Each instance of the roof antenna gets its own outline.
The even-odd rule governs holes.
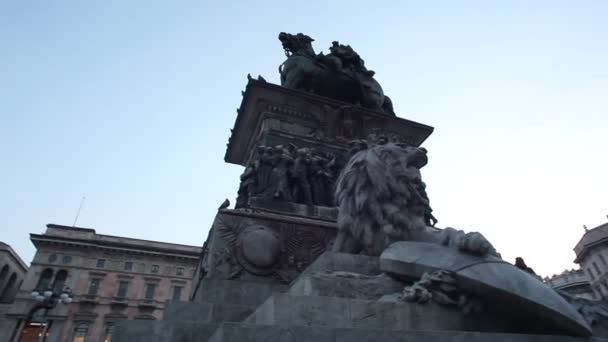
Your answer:
[[[76,216],[72,226],[75,227],[80,214],[82,208],[86,197],[84,196],[83,196],[80,203],[78,210],[76,214]]]

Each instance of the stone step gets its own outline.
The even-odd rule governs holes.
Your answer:
[[[114,334],[112,340],[114,342],[203,342],[208,340],[218,328],[219,324],[203,324],[196,322],[174,322],[170,323],[163,321],[124,321],[116,324]]]
[[[278,294],[272,296],[242,323],[265,325],[271,325],[295,327],[302,326],[330,327],[335,328],[362,328],[396,330],[451,330],[512,332],[517,331],[508,320],[495,319],[493,315],[463,315],[457,308],[446,308],[434,303],[421,304],[401,302],[396,303],[342,298],[314,296],[296,296],[285,294]]]
[[[203,279],[200,284],[193,302],[203,302],[224,304],[252,305],[256,306],[262,303],[271,295],[277,292],[282,293],[288,289],[288,285],[265,282],[233,280],[215,279]]]
[[[336,271],[357,273],[367,275],[378,275],[384,272],[380,271],[379,258],[368,256],[343,253],[326,252],[321,255],[308,267],[302,272],[305,274],[319,272],[326,272],[330,273]]]
[[[165,308],[163,321],[170,322],[186,322],[209,323],[214,323],[226,321],[239,322],[248,317],[258,307],[254,305],[224,304],[201,302],[172,302]]]
[[[151,320],[124,320],[117,323],[114,328],[112,339],[113,342],[163,342],[168,340],[170,334],[169,330],[164,328],[159,321]]]
[[[179,322],[169,326],[171,330],[169,339],[164,340],[164,342],[206,342],[215,332],[218,328],[220,324],[219,323],[211,324],[205,324],[185,322]]]
[[[354,328],[305,327],[257,325],[238,323],[222,323],[207,342],[337,342],[413,342],[417,341],[432,342],[557,342],[592,342],[606,341],[601,339],[545,335],[514,334],[479,332],[449,331],[394,331],[382,329]]]

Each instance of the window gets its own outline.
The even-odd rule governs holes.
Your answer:
[[[590,269],[587,268],[586,270],[592,281],[595,280],[595,277],[593,273]]]
[[[103,340],[103,342],[111,342],[111,339],[114,328],[114,323],[107,323],[105,329],[105,336]]]
[[[1,284],[5,287],[4,288],[0,293],[0,301],[4,302],[8,302],[9,300],[8,296],[13,290],[14,284],[15,286],[17,276],[15,272],[13,272],[10,277],[7,283],[5,284]]]
[[[133,262],[125,262],[124,266],[124,270],[130,271],[131,269],[132,271],[133,266]]]
[[[597,255],[599,256],[600,260],[604,266],[608,266],[608,265],[605,258],[602,254]]]
[[[55,293],[61,293],[63,290],[65,286],[65,282],[67,278],[68,272],[65,270],[59,270],[56,275],[54,281],[53,288]]]
[[[599,278],[600,275],[601,277],[601,273],[600,270],[598,266],[595,262],[592,262],[594,268]]]
[[[53,263],[57,260],[57,254],[51,254],[50,256],[49,254],[48,261],[48,262]]]
[[[72,257],[68,255],[64,255],[62,258],[62,262],[63,264],[67,264],[71,263],[72,259]]]
[[[127,296],[128,287],[129,283],[128,281],[119,281],[118,286],[116,297],[121,298],[126,298]]]
[[[53,270],[51,269],[45,269],[41,274],[40,278],[36,287],[37,290],[42,291],[46,290],[50,287],[53,276]]]
[[[104,259],[98,259],[96,265],[97,268],[104,268],[105,266],[105,264],[106,260]]]
[[[94,278],[90,280],[89,287],[87,294],[93,296],[97,295],[100,285],[101,279],[95,278]]]
[[[157,285],[156,284],[148,283],[145,287],[145,295],[144,299],[149,300],[153,300],[154,298],[154,293]]]
[[[32,312],[31,317],[29,321],[31,323],[42,323],[47,322],[47,316],[46,318],[47,313],[47,309],[43,307],[38,307],[38,308],[33,311],[35,312]]]
[[[181,300],[181,295],[183,287],[179,286],[175,286],[174,288],[173,295],[173,300],[177,301]]]
[[[75,326],[73,334],[72,342],[86,342],[87,338],[88,330],[88,325],[86,324],[79,324]]]
[[[159,265],[152,265],[151,269],[151,273],[159,273],[159,269],[160,269]]]
[[[176,271],[176,275],[179,276],[183,276],[184,274],[184,268],[182,267],[178,267]]]

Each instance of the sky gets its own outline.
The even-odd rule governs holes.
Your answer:
[[[439,226],[482,232],[509,262],[519,255],[543,277],[575,266],[573,248],[584,232],[583,223],[591,228],[607,221],[608,171],[608,62],[608,1],[559,1],[400,1],[137,1],[0,1],[0,240],[10,244],[29,264],[35,251],[28,234],[44,232],[46,223],[73,225],[82,196],[86,197],[76,225],[95,229],[99,233],[202,246],[219,204],[227,197],[234,203],[242,167],[222,161],[248,72],[278,84],[278,66],[285,58],[277,36],[280,31],[312,35],[316,52],[327,51],[333,39],[352,46],[372,69],[399,116],[436,127],[423,146],[429,150],[429,163],[422,172]]]

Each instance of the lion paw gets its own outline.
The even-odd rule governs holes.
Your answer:
[[[490,243],[481,233],[475,232],[465,233],[462,231],[451,228],[447,228],[444,230],[448,237],[443,243],[455,247],[464,252],[483,256],[488,254],[497,255],[496,251]]]
[[[485,255],[489,253],[493,249],[491,244],[489,242],[481,233],[475,232],[465,233],[458,243],[458,247],[460,250],[474,254]]]

